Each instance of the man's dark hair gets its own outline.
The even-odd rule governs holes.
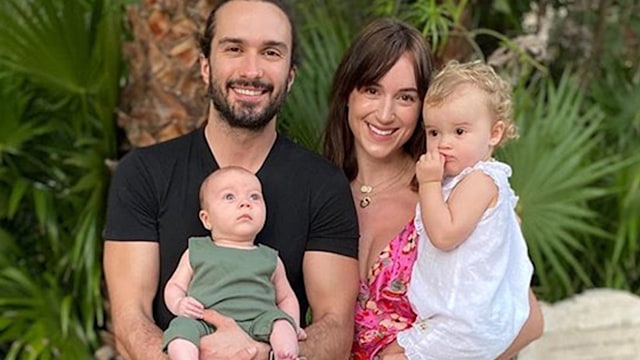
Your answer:
[[[283,11],[289,21],[291,32],[292,43],[291,56],[291,66],[296,67],[299,65],[300,59],[298,47],[297,34],[293,13],[292,7],[280,0],[243,0],[246,1],[259,1],[273,4],[282,11]],[[211,42],[214,36],[216,21],[216,13],[226,3],[238,0],[220,0],[212,10],[208,17],[204,31],[200,38],[200,45],[202,54],[207,58],[209,58],[211,50]]]

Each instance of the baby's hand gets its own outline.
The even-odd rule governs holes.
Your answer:
[[[300,327],[298,327],[296,331],[297,339],[302,341],[307,339],[307,335],[305,331],[305,330]]]
[[[204,307],[199,301],[194,298],[190,296],[186,296],[179,299],[177,303],[177,311],[176,315],[186,317],[197,319],[201,319],[203,317],[203,313]]]
[[[416,165],[416,176],[419,184],[431,182],[441,182],[444,174],[444,156],[442,155],[437,151],[429,151],[425,154],[421,155]]]

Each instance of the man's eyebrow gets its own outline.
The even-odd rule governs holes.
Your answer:
[[[219,44],[230,43],[239,44],[243,42],[243,40],[238,38],[226,37],[222,37],[218,42]]]
[[[284,50],[288,50],[288,46],[285,42],[273,40],[268,40],[263,43],[262,46],[267,47],[276,47]],[[245,42],[245,41],[239,38],[229,37],[222,37],[218,42],[218,44],[225,44],[229,43],[234,44],[241,44]]]

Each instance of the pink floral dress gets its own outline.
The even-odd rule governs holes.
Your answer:
[[[387,345],[394,341],[398,332],[410,328],[416,317],[407,298],[407,289],[411,276],[412,268],[417,256],[417,245],[418,237],[412,219],[402,230],[382,251],[367,274],[367,283],[361,280],[358,299],[355,310],[355,337],[352,349],[352,360],[373,360],[378,352]]]

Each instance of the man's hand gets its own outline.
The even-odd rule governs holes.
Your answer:
[[[255,360],[266,359],[270,347],[266,344],[255,341],[245,332],[241,329],[233,319],[224,316],[213,310],[204,310],[203,319],[216,328],[215,333],[201,338],[200,345],[200,360]]]

